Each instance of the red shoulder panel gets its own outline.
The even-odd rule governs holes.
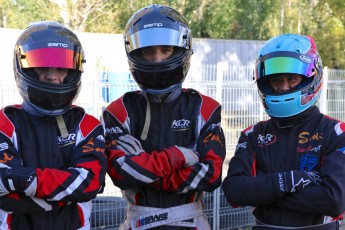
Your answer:
[[[112,114],[123,124],[128,116],[128,114],[123,102],[123,97],[120,97],[120,98],[112,102],[107,108],[108,111]]]
[[[0,112],[0,132],[7,136],[7,137],[11,139],[13,136],[13,135],[15,128],[13,124],[4,113],[4,109],[3,108]]]
[[[203,95],[201,95],[202,100],[201,107],[201,115],[205,121],[208,121],[211,116],[216,109],[217,108],[221,105],[215,100],[210,97]]]
[[[100,121],[96,119],[96,118],[90,115],[86,114],[85,115],[81,121],[80,124],[80,128],[81,132],[84,137],[88,136],[99,124],[100,126]]]

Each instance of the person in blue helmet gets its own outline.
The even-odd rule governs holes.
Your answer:
[[[222,166],[225,155],[225,145],[224,134],[220,125],[221,117],[221,105],[213,99],[192,89],[182,89],[182,84],[187,74],[192,53],[191,34],[187,23],[180,13],[170,7],[161,5],[150,5],[139,10],[129,19],[124,35],[124,41],[130,69],[134,78],[141,90],[127,93],[110,104],[103,113],[104,124],[106,131],[106,148],[108,156],[108,173],[112,179],[115,186],[119,187],[127,201],[126,217],[119,229],[124,230],[133,229],[188,230],[195,229],[206,230],[211,228],[203,211],[203,197],[205,191],[213,191],[221,185],[222,175]]]
[[[244,129],[241,133],[234,156],[230,161],[227,175],[223,182],[222,187],[229,203],[233,206],[255,206],[253,213],[256,219],[256,224],[252,229],[288,229],[300,227],[304,229],[337,229],[339,224],[338,220],[345,209],[345,124],[321,113],[315,104],[319,98],[321,93],[323,76],[322,62],[315,43],[312,37],[295,34],[282,34],[267,41],[260,50],[256,61],[255,76],[259,94],[263,105],[270,118],[266,121],[261,121]]]

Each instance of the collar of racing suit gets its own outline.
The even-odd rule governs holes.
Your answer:
[[[62,137],[67,138],[69,134],[68,135],[68,130],[67,130],[65,122],[62,115],[59,115],[49,116],[45,114],[41,113],[37,110],[30,104],[28,102],[24,101],[22,104],[24,110],[28,113],[33,116],[40,117],[44,117],[46,116],[51,117],[55,117],[55,118],[57,122],[58,127],[62,136]]]
[[[25,101],[23,101],[22,105],[24,110],[31,115],[39,117],[41,117],[45,116],[45,115],[39,112],[35,109],[34,108],[32,105]]]
[[[280,129],[284,129],[292,127],[296,125],[304,123],[314,117],[314,115],[319,113],[319,109],[315,105],[313,106],[301,113],[291,117],[285,118],[279,118],[271,117],[272,120],[275,125]]]
[[[39,117],[46,117],[44,116],[51,117],[55,117],[58,115],[50,115],[44,114],[39,111],[36,109],[30,104],[26,101],[24,100],[22,103],[23,108],[25,111],[31,115]],[[66,110],[65,114],[67,112]],[[72,108],[71,106],[70,109]]]
[[[149,128],[151,120],[151,108],[150,103],[162,103],[162,104],[171,102],[175,100],[181,93],[181,88],[178,88],[176,89],[167,95],[166,94],[162,95],[152,94],[147,94],[143,91],[141,91],[145,97],[146,99],[147,104],[146,109],[146,113],[144,127],[141,134],[140,139],[142,140],[146,140],[147,138]]]
[[[169,93],[168,94],[168,95],[150,94],[146,94],[146,93],[142,91],[145,95],[145,96],[149,101],[151,103],[168,103],[174,101],[181,93],[181,88],[178,88],[173,91]]]

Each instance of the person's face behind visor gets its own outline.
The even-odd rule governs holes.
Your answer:
[[[66,77],[68,73],[68,69],[67,68],[63,68],[45,67],[36,67],[32,69],[36,72],[38,76],[38,80],[49,83],[56,84],[63,84],[64,80]]]
[[[161,62],[166,60],[172,55],[174,51],[174,47],[172,46],[150,46],[141,49],[141,54],[144,59],[149,62]]]
[[[293,74],[278,74],[280,75],[273,76],[269,78],[269,83],[270,85],[273,89],[275,93],[283,93],[291,91],[293,91],[296,86],[300,84],[302,80],[302,76],[301,75]]]

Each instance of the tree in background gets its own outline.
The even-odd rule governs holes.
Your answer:
[[[59,16],[59,12],[58,8],[51,7],[52,4],[48,1],[44,0],[36,0],[34,4],[32,0],[0,0],[0,27],[13,28],[18,28],[23,29],[31,22],[49,18],[49,19],[61,22],[61,20]]]
[[[319,51],[322,55],[323,65],[328,66],[332,68],[340,68],[345,69],[345,15],[344,17],[345,2],[342,0],[320,0],[319,3],[315,9],[317,13],[314,18],[315,22],[315,27],[314,36],[318,45]]]
[[[40,0],[33,1],[29,0],[0,0],[0,27],[17,28],[24,29],[31,21],[46,20],[52,20],[57,21],[76,31],[103,33],[122,33],[129,18],[134,12],[147,5],[155,3],[171,6],[183,14],[189,23],[192,30],[193,37],[204,38],[254,40],[265,40],[282,33],[298,33],[313,36],[319,48],[324,64],[332,68],[345,68],[345,17],[344,13],[345,7],[345,1],[341,0],[211,0],[159,0],[155,1],[149,0]]]
[[[235,8],[233,12],[232,11],[234,19],[228,31],[228,36],[237,39],[243,39],[243,37],[247,37],[247,39],[254,40],[266,40],[271,37],[272,32],[268,30],[277,28],[277,18],[271,16],[276,12],[275,7],[278,3],[278,1],[272,0],[261,1],[259,0],[250,1],[234,0]]]

